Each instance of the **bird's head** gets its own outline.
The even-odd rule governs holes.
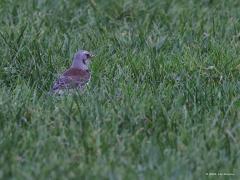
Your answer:
[[[80,50],[76,53],[75,54],[73,60],[72,66],[70,67],[75,68],[77,68],[85,70],[87,70],[90,63],[90,59],[95,56],[91,53],[85,50]]]

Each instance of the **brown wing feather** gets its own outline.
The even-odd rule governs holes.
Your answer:
[[[60,90],[65,89],[78,88],[82,89],[86,84],[89,80],[90,78],[90,74],[88,70],[83,70],[74,68],[70,68],[61,75],[57,80],[52,88],[54,92],[58,92]]]

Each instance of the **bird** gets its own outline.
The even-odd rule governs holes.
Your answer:
[[[73,58],[71,66],[66,71],[62,73],[54,83],[52,88],[51,91],[53,94],[63,95],[66,91],[74,89],[82,91],[87,84],[90,80],[91,78],[91,74],[89,70],[89,66],[91,59],[94,55],[88,51],[84,50],[78,50],[75,54]]]

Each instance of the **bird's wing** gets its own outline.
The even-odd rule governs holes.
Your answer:
[[[55,91],[62,89],[69,88],[69,87],[72,83],[72,81],[70,77],[66,76],[60,76],[56,81],[53,86],[52,90]]]
[[[53,87],[53,91],[54,91],[62,89],[79,88],[83,88],[88,81],[88,79],[75,77],[74,76],[70,77],[72,76],[60,76],[54,84]]]
[[[54,84],[52,89],[55,93],[56,92],[63,89],[79,88],[82,89],[88,82],[90,78],[90,73],[88,72],[76,71],[75,69],[71,69],[67,71],[62,75],[60,76]]]

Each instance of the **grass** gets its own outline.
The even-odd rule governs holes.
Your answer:
[[[239,179],[240,157],[240,43],[240,2],[236,0],[151,0],[92,0],[88,1],[42,0],[0,0],[0,172],[0,179],[173,179]],[[92,79],[85,91],[78,94],[58,98],[47,94],[58,74],[70,65],[72,56],[79,48],[95,52],[96,57],[91,65]],[[235,176],[206,176],[205,173],[233,173]]]

